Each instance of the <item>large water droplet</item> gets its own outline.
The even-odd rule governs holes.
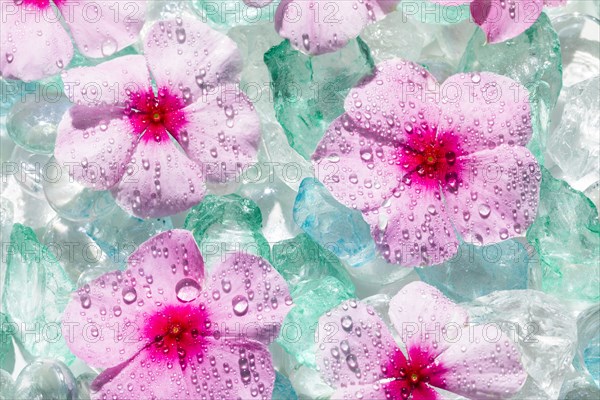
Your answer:
[[[236,295],[232,300],[233,311],[235,315],[240,316],[242,316],[246,314],[248,310],[249,306],[249,305],[248,301],[246,297],[242,295]]]
[[[231,281],[227,279],[223,279],[221,282],[222,288],[225,293],[229,293],[231,290],[232,284],[231,286]]]
[[[101,52],[103,56],[107,57],[112,55],[117,51],[118,47],[118,45],[115,39],[111,37],[107,37],[101,44]]]
[[[349,316],[347,315],[341,318],[341,324],[343,329],[348,332],[352,330],[353,324],[352,318]]]
[[[82,307],[85,309],[89,309],[91,306],[91,300],[89,295],[87,294],[85,294],[80,297]]]
[[[178,43],[182,44],[183,43],[186,41],[186,32],[184,28],[180,27],[181,28],[177,28],[175,32]]]
[[[346,358],[346,362],[350,370],[354,371],[354,372],[358,370],[358,364],[356,356],[353,354],[349,354]]]
[[[199,296],[201,289],[200,284],[195,280],[191,278],[184,278],[179,281],[176,285],[175,289],[178,300],[185,303],[190,302],[194,300]]]
[[[485,219],[486,218],[487,218],[490,216],[491,210],[489,206],[485,204],[481,204],[478,209],[479,213],[480,216]]]
[[[137,298],[137,292],[135,288],[131,287],[127,287],[123,288],[122,293],[123,301],[127,304],[131,304],[135,302]]]
[[[365,147],[360,150],[360,156],[362,160],[368,162],[372,160],[373,159],[372,150],[370,147]]]

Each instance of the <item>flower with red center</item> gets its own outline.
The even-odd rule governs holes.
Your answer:
[[[333,2],[329,0],[282,0],[277,7],[275,15],[275,28],[279,35],[289,40],[293,47],[307,54],[316,55],[335,51],[345,46],[349,40],[356,38],[367,25],[382,19],[389,13],[395,10],[399,0],[346,0]],[[263,7],[272,2],[272,0],[244,0],[249,6],[258,7]]]
[[[406,348],[407,356],[402,352],[383,321],[372,308],[353,300],[348,301],[322,316],[319,321],[319,338],[323,338],[318,345],[317,362],[321,375],[336,391],[331,399],[408,400],[433,400],[443,398],[435,387],[474,399],[499,399],[511,397],[521,389],[527,377],[520,361],[520,354],[510,339],[496,327],[489,329],[489,325],[482,326],[469,324],[466,310],[447,299],[437,289],[421,282],[413,282],[403,288],[390,302],[389,317]]]
[[[203,259],[191,233],[183,230],[171,230],[157,235],[145,242],[128,258],[128,269],[105,274],[78,289],[66,308],[62,321],[64,337],[73,353],[90,365],[104,369],[92,384],[93,398],[122,400],[196,398],[245,398],[268,399],[273,389],[275,374],[267,345],[277,337],[281,325],[292,303],[285,280],[262,258],[240,253],[232,254],[205,279]]]
[[[351,90],[345,101],[345,113],[333,122],[316,149],[313,162],[318,177],[338,200],[350,208],[360,209],[371,227],[372,235],[381,252],[388,261],[407,266],[434,265],[442,262],[456,255],[459,241],[457,233],[466,241],[478,244],[494,243],[524,233],[536,215],[539,196],[540,175],[538,163],[525,146],[532,134],[528,93],[525,88],[508,78],[490,73],[463,73],[452,76],[441,85],[421,66],[402,60],[391,60],[380,64],[373,75]]]
[[[544,6],[553,7],[564,6],[568,0],[429,0],[437,4],[455,6],[463,4],[470,4],[470,10],[472,18],[476,24],[480,26],[485,33],[489,43],[496,43],[508,40],[514,38],[522,33],[535,23],[542,11]]]
[[[137,41],[139,33],[145,21],[146,0],[109,0],[105,1],[83,0],[0,0],[0,14],[2,18],[2,29],[0,29],[0,75],[7,78],[29,81],[37,80],[56,74],[68,65],[73,56],[73,45],[67,31],[63,28],[61,21],[65,22],[80,52],[87,57],[100,58],[109,56]]]
[[[242,59],[234,42],[226,36],[211,29],[200,21],[189,17],[156,22],[151,28],[144,43],[144,55],[123,56],[96,66],[70,69],[63,74],[66,93],[75,104],[64,116],[59,126],[55,150],[56,160],[69,166],[69,171],[81,184],[96,190],[111,190],[118,204],[126,211],[143,218],[167,216],[183,211],[199,202],[205,194],[206,182],[217,184],[234,180],[244,166],[255,159],[260,137],[260,121],[252,105],[238,87],[237,78]]]

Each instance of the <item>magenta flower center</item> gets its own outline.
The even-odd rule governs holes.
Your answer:
[[[144,335],[148,341],[155,356],[165,358],[169,360],[178,359],[182,359],[188,355],[198,354],[201,350],[201,346],[205,343],[207,337],[211,335],[210,324],[208,313],[204,305],[200,304],[188,305],[169,306],[165,307],[148,318],[144,330]]]
[[[52,5],[51,4],[50,0],[16,0],[14,4],[37,8],[41,10],[43,10],[50,7]],[[54,0],[55,4],[59,5],[65,1],[66,0]]]
[[[434,363],[434,359],[414,348],[413,351],[409,351],[409,358],[407,361],[400,351],[391,357],[385,369],[386,374],[388,377],[384,386],[388,399],[393,400],[405,400],[409,398],[414,390],[418,389],[424,385],[428,385],[433,375],[443,370],[443,366]]]
[[[130,92],[128,106],[126,113],[129,117],[134,132],[144,140],[149,140],[153,139],[159,142],[169,138],[168,133],[178,141],[183,128],[187,122],[187,118],[183,109],[185,106],[183,99],[173,94],[166,88],[160,88],[157,94],[150,88],[144,91]]]
[[[453,136],[447,135],[443,138],[435,138],[435,130],[429,130],[420,135],[415,134],[407,135],[408,140],[398,147],[398,160],[403,176],[402,181],[408,185],[416,184],[429,189],[439,189],[440,185],[451,192],[457,190],[460,179],[461,166],[456,154],[460,154],[457,139]]]

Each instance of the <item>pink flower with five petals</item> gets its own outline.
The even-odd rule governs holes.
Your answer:
[[[465,1],[461,0],[431,0],[429,1],[443,5],[451,5],[470,4],[471,15],[476,24],[480,26],[485,33],[489,43],[496,43],[505,41],[514,38],[522,33],[535,23],[542,11],[544,6],[555,7],[564,6],[568,0],[469,0]]]
[[[251,103],[238,87],[237,80],[242,59],[234,42],[226,36],[211,29],[204,23],[188,17],[156,22],[151,28],[144,43],[144,55],[123,56],[94,67],[74,68],[63,73],[65,92],[76,105],[66,112],[58,128],[55,152],[57,160],[70,166],[69,171],[81,184],[97,190],[111,190],[118,204],[128,212],[143,218],[171,215],[187,209],[200,201],[205,193],[205,182],[221,183],[233,180],[244,166],[255,159],[260,137],[260,121]]]
[[[535,217],[539,198],[540,173],[537,161],[525,147],[532,134],[528,92],[524,87],[508,78],[490,73],[464,73],[451,76],[440,86],[423,66],[402,60],[391,60],[378,65],[374,73],[351,91],[345,101],[345,113],[333,122],[316,149],[313,160],[317,175],[336,198],[348,207],[360,209],[369,224],[377,245],[388,261],[407,266],[431,265],[440,263],[454,256],[458,248],[457,232],[464,240],[478,244],[490,244],[524,233]]]
[[[127,270],[108,273],[79,288],[65,310],[62,322],[64,335],[72,352],[90,365],[105,369],[92,383],[93,399],[116,399],[121,400],[195,398],[245,398],[269,399],[273,389],[275,374],[267,345],[277,337],[281,325],[292,304],[286,282],[263,258],[239,253],[230,256],[205,279],[203,259],[191,233],[183,230],[171,230],[157,235],[145,242],[129,257]]]
[[[510,397],[521,389],[527,377],[520,361],[520,354],[510,339],[496,327],[469,324],[467,311],[447,299],[437,289],[421,282],[413,282],[403,288],[390,302],[389,318],[406,347],[406,357],[382,320],[372,308],[353,300],[348,301],[322,316],[319,321],[321,342],[317,351],[317,364],[322,376],[336,391],[332,399],[354,400],[358,399],[381,400],[434,400],[444,398],[434,387],[440,388],[473,399],[501,399]]]
[[[383,18],[388,13],[395,9],[400,0],[348,0],[340,1],[318,0],[282,0],[278,6],[275,15],[275,28],[279,35],[289,40],[293,47],[305,53],[316,55],[335,51],[345,46],[349,40],[356,38],[367,25]],[[246,4],[256,7],[262,7],[272,2],[272,0],[244,0]]]
[[[61,24],[61,20],[65,22],[78,48],[83,55],[94,58],[109,56],[135,42],[145,21],[146,0],[0,0],[0,17],[2,25],[0,32],[0,75],[6,78],[19,79],[26,81],[38,80],[58,73],[69,64],[73,55],[73,45],[68,33]],[[58,11],[54,11],[53,4]]]

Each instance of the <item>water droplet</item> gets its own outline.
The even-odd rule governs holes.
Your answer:
[[[485,204],[481,204],[478,209],[480,217],[485,219],[489,217],[491,213],[491,210],[489,206]]]
[[[185,303],[190,302],[194,300],[199,296],[201,289],[200,284],[195,280],[191,278],[182,278],[176,285],[175,289],[178,300]]]
[[[306,50],[309,51],[310,49],[310,40],[308,34],[303,34],[302,37],[302,42]]]
[[[131,287],[127,287],[123,288],[122,293],[123,301],[127,304],[131,304],[135,302],[137,298],[137,292],[135,288]]]
[[[346,358],[346,362],[350,370],[354,371],[355,373],[358,369],[358,364],[356,356],[353,354],[349,354]]]
[[[81,304],[84,309],[89,309],[91,306],[91,300],[89,295],[85,294],[81,296],[80,301],[81,299]]]
[[[242,316],[246,314],[248,310],[249,305],[248,301],[246,297],[242,295],[236,295],[232,300],[233,311],[235,315],[240,316]]]
[[[107,57],[112,55],[117,51],[118,47],[118,45],[115,39],[111,37],[108,37],[104,39],[104,40],[101,44],[101,52],[103,56]]]
[[[226,279],[223,279],[221,282],[222,288],[225,293],[229,293],[231,290],[232,286],[230,280]]]
[[[175,30],[177,42],[181,44],[185,43],[186,39],[186,32],[184,28],[180,27]]]
[[[360,156],[362,160],[367,162],[372,160],[373,156],[372,153],[372,149],[369,147],[368,147],[360,150]]]
[[[352,330],[353,324],[352,318],[349,316],[347,315],[341,318],[341,324],[343,329],[348,332]]]

